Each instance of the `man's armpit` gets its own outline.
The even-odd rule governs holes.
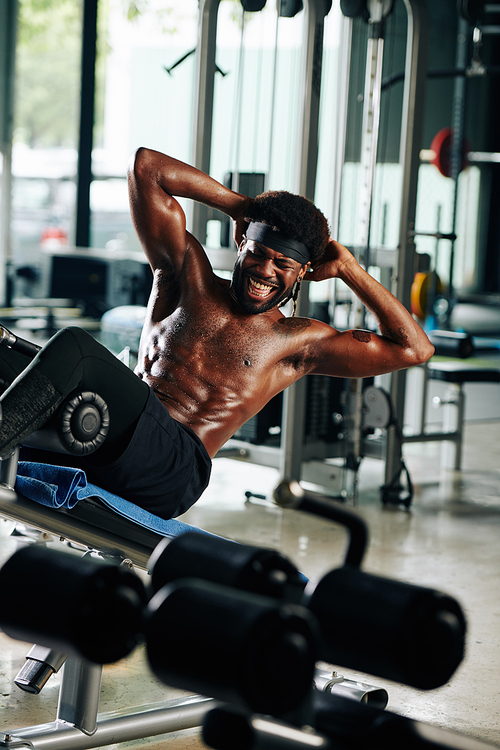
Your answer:
[[[155,294],[158,299],[170,299],[174,293],[178,293],[179,289],[179,283],[178,274],[175,274],[172,264],[166,259],[162,268],[155,269],[153,285]]]

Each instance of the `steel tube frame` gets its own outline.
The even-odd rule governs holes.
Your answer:
[[[360,215],[361,233],[360,243],[362,255],[358,260],[362,263],[367,271],[370,265],[370,242],[373,192],[375,177],[380,118],[381,88],[384,45],[383,22],[373,26],[380,32],[368,40],[364,92],[363,97],[363,117],[361,147],[361,211]],[[354,470],[351,493],[353,504],[357,503],[357,470],[362,459],[363,379],[358,377],[351,385],[351,401],[350,418],[347,422],[346,437],[346,467]],[[365,328],[366,309],[358,297],[354,296],[350,324],[351,328]]]
[[[14,100],[15,50],[17,34],[17,18],[18,4],[17,0],[6,0],[0,8],[0,150],[2,157],[2,165],[0,191],[0,255],[2,266],[5,270],[0,276],[0,298],[7,307],[11,304],[11,289],[10,268],[12,260],[11,212],[12,200],[12,151]]]
[[[425,0],[404,0],[408,17],[407,41],[400,150],[400,163],[402,170],[401,202],[398,265],[394,272],[392,293],[410,310],[411,285],[413,281],[415,253],[414,237],[419,157],[422,138],[424,102],[427,60],[428,13]],[[388,428],[385,462],[385,484],[389,483],[400,469],[400,446],[396,430],[393,426]],[[406,383],[406,372],[402,370],[392,374],[390,391],[394,409],[394,416],[399,425],[403,426]]]
[[[221,0],[199,0],[199,24],[198,41],[196,57],[196,69],[193,132],[193,164],[202,171],[208,174],[210,169],[213,118],[214,84],[216,68],[216,62],[217,11]],[[207,207],[202,204],[194,203],[192,208],[191,223],[191,231],[203,245],[206,241],[206,224],[208,213]]]
[[[304,11],[307,15],[305,23],[304,59],[302,71],[302,89],[304,93],[301,126],[299,137],[301,148],[296,190],[298,194],[314,200],[317,169],[319,116],[323,45],[324,19],[327,11],[324,0],[308,0],[304,5]],[[304,439],[307,384],[305,377],[285,389],[283,396],[283,403],[281,437],[281,448],[279,470],[281,477],[292,480],[300,481]],[[307,316],[309,312],[309,301],[307,284],[303,284],[298,300],[297,311],[298,316]]]
[[[81,83],[80,98],[79,142],[78,151],[77,184],[75,242],[78,247],[89,247],[91,243],[91,236],[90,187],[92,180],[92,160],[94,117],[95,111],[95,84],[96,76],[95,69],[96,57],[98,0],[84,0],[83,4],[82,27]]]
[[[88,736],[92,736],[97,731],[97,715],[101,685],[102,667],[79,658],[68,658],[63,667],[63,676],[60,688],[57,715],[57,720],[67,722]]]
[[[32,526],[44,532],[91,548],[103,550],[119,550],[124,559],[130,560],[137,567],[146,568],[154,546],[160,541],[161,536],[151,532],[151,544],[124,537],[116,531],[101,528],[88,520],[38,504],[16,493],[10,489],[0,486],[0,516]]]
[[[195,727],[202,725],[206,712],[216,706],[216,700],[195,696],[166,702],[162,705],[156,704],[142,707],[134,714],[130,708],[128,713],[103,714],[98,717],[95,732],[89,736],[70,723],[59,719],[54,722],[0,733],[0,748],[32,747],[36,750],[87,750],[113,744],[145,738]]]

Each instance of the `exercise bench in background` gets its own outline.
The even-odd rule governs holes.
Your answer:
[[[403,443],[418,442],[443,442],[442,467],[460,470],[462,465],[462,457],[465,411],[465,385],[470,384],[500,384],[500,359],[485,359],[474,356],[473,338],[465,334],[443,331],[435,331],[428,334],[436,349],[436,354],[424,365],[418,368],[422,375],[419,431],[415,434],[403,436]],[[434,405],[443,408],[442,430],[430,431],[425,421],[428,401],[429,381],[443,382],[448,386],[446,394],[443,398],[437,396],[433,398]],[[497,400],[500,404],[500,387]]]

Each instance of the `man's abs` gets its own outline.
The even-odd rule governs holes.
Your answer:
[[[191,429],[202,441],[209,455],[213,457],[219,449],[263,404],[255,407],[256,399],[249,396],[243,399],[241,392],[232,388],[209,387],[206,382],[195,384],[190,377],[187,383],[177,383],[171,374],[167,380],[148,374],[137,374],[149,385],[173,418]]]
[[[298,353],[305,346],[300,342],[301,334],[294,328],[293,335],[281,335],[281,325],[277,333],[275,319],[264,315],[244,315],[231,308],[224,291],[216,298],[206,295],[202,304],[198,298],[194,304],[185,304],[162,321],[146,323],[141,341],[139,360],[135,373],[149,384],[174,418],[192,429],[202,441],[211,457],[231,437],[242,424],[255,414],[275,395],[304,373],[304,362]]]

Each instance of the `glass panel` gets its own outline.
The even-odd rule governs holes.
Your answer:
[[[16,74],[13,161],[12,166],[13,178],[12,233],[14,268],[25,270],[15,274],[15,294],[35,296],[40,292],[36,282],[40,272],[41,254],[42,245],[59,246],[72,242],[75,204],[75,185],[73,181],[76,175],[79,107],[82,20],[82,0],[55,0],[49,3],[38,0],[20,0]]]
[[[342,124],[339,120],[339,103],[341,83],[339,77],[341,46],[342,13],[338,2],[334,2],[331,9],[324,22],[324,32],[318,146],[318,157],[315,196],[315,202],[328,219],[332,236],[336,235],[335,228],[338,222],[337,193],[339,189],[337,182],[337,159],[344,156],[338,153],[339,139],[342,137],[340,131]],[[310,302],[327,302],[332,295],[333,285],[332,279],[308,285]]]
[[[265,189],[295,189],[299,153],[298,136],[300,122],[301,84],[304,13],[299,13],[293,18],[277,18],[276,2],[268,1],[262,12],[244,13],[239,3],[220,2],[217,31],[217,64],[223,74],[216,74],[210,172],[214,178],[223,182],[227,173],[241,173],[240,190],[255,195]],[[217,240],[215,228],[211,227],[209,243],[212,247]],[[249,175],[257,175],[253,182]]]
[[[458,183],[458,200],[455,232],[457,236],[454,251],[453,286],[455,290],[474,288],[477,257],[477,241],[480,183],[480,170],[474,165],[460,172]],[[454,184],[451,178],[443,176],[433,164],[421,164],[419,171],[416,222],[417,230],[421,232],[452,232],[453,216]],[[449,283],[451,244],[449,240],[437,241],[434,237],[416,237],[417,252],[428,253],[431,259],[431,268],[436,270],[441,281],[446,287]]]
[[[140,146],[156,149],[186,161],[191,160],[191,143],[194,73],[194,51],[197,40],[198,0],[185,0],[181,3],[152,0],[142,3],[128,3],[118,0],[109,0],[107,14],[100,19],[101,39],[96,98],[100,105],[100,117],[97,121],[94,133],[93,172],[97,179],[91,185],[91,242],[94,247],[141,249],[130,218],[126,182],[126,170],[130,154]]]

